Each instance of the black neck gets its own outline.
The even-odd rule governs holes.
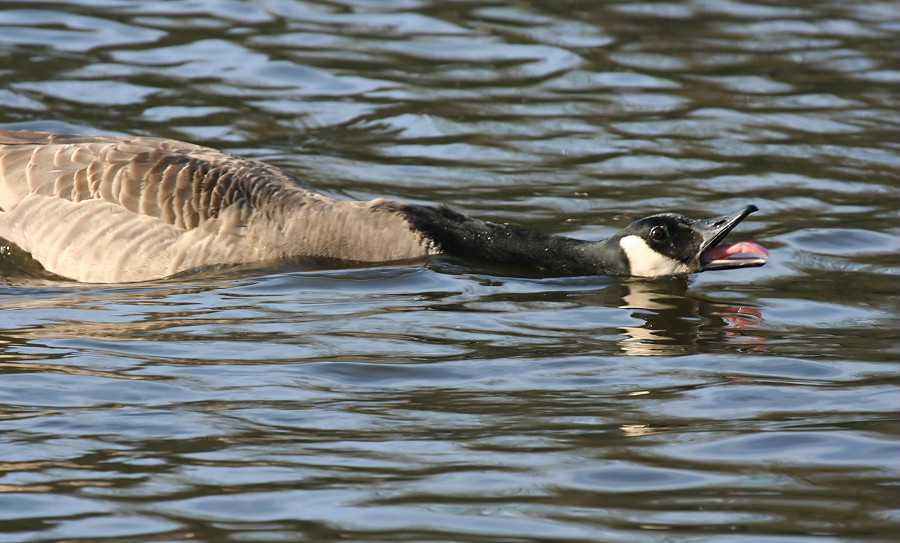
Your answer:
[[[437,245],[445,254],[543,270],[569,275],[614,274],[627,274],[626,263],[614,254],[617,247],[608,247],[605,242],[592,242],[548,234],[519,227],[499,224],[472,218],[457,212],[446,206],[435,207],[393,202],[390,207],[403,215],[420,231]]]

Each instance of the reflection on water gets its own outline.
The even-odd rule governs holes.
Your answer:
[[[466,287],[456,291],[372,293],[368,304],[342,311],[341,318],[364,318],[374,310],[389,312],[393,320],[400,318],[392,313],[421,311],[516,313],[521,304],[538,316],[519,320],[518,326],[530,326],[534,332],[558,331],[554,320],[564,325],[572,310],[608,312],[613,306],[625,310],[618,318],[633,321],[631,326],[619,326],[621,352],[631,355],[677,355],[703,352],[703,345],[738,344],[761,348],[765,340],[750,334],[764,319],[760,308],[717,303],[701,299],[690,293],[688,278],[648,279],[588,280],[581,286],[568,279],[538,280],[478,276],[456,281],[490,283],[492,290],[474,297],[465,294]],[[122,348],[130,341],[143,342],[150,336],[156,341],[189,341],[192,331],[205,328],[259,327],[280,322],[289,316],[279,311],[276,316],[261,315],[251,304],[229,303],[234,282],[203,284],[195,277],[198,286],[131,287],[94,293],[69,292],[62,301],[58,296],[32,297],[29,292],[7,291],[4,307],[4,341],[5,345],[25,345],[36,340],[76,338],[82,343],[111,342]],[[294,280],[321,299],[290,310],[289,319],[323,319],[319,304],[330,301],[331,293],[317,285],[314,277],[299,275]],[[382,268],[381,277],[420,275],[428,272],[416,269]],[[344,272],[350,276],[362,276],[364,281],[377,284],[378,269],[371,270],[377,275],[369,279],[370,269]],[[254,337],[263,342],[272,339],[272,333],[243,332],[242,341]],[[23,326],[25,315],[52,315]],[[355,337],[373,336],[372,330],[347,332]],[[468,329],[473,334],[494,334],[490,329]],[[232,270],[224,274],[237,277],[247,270]],[[202,302],[211,299],[215,310]],[[501,336],[507,337],[511,330],[503,329]],[[584,330],[593,326],[587,319]],[[437,329],[434,341],[443,333]]]
[[[639,326],[622,326],[624,339],[619,343],[623,353],[631,355],[681,355],[704,351],[702,345],[711,346],[724,343],[733,345],[752,346],[754,350],[764,350],[765,338],[752,335],[754,329],[761,325],[763,318],[763,310],[757,307],[716,303],[687,295],[688,279],[675,278],[668,280],[653,280],[633,279],[622,282],[621,308],[631,310],[630,315],[645,322]]]
[[[184,139],[272,162],[338,197],[442,202],[483,218],[589,239],[603,239],[634,218],[670,210],[705,218],[751,203],[762,209],[732,233],[736,240],[758,240],[773,251],[767,267],[674,279],[544,278],[447,259],[419,267],[323,269],[298,264],[213,271],[142,285],[77,285],[49,275],[14,247],[0,253],[0,540],[180,541],[425,540],[781,541],[794,543],[895,540],[897,527],[898,305],[897,219],[898,31],[895,3],[706,1],[564,3],[244,0],[145,2],[86,0],[62,3],[27,0],[0,7],[0,127],[109,134],[143,134]]]

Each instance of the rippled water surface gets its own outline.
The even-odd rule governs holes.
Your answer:
[[[6,246],[0,258],[0,539],[5,541],[592,540],[600,541],[825,542],[898,541],[898,326],[898,127],[898,6],[896,2],[584,2],[193,0],[156,1],[0,2],[0,127],[105,134],[144,134],[192,141],[278,164],[334,196],[446,203],[482,218],[585,238],[602,239],[634,218],[670,209],[703,218],[753,203],[761,208],[733,236],[760,241],[773,251],[768,266],[671,279],[548,278],[451,259],[418,266],[318,269],[294,265],[221,270],[139,285],[79,285],[48,277],[21,252]]]

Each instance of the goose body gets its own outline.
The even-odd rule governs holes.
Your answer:
[[[46,270],[83,282],[122,282],[151,280],[202,267],[299,258],[311,258],[374,263],[421,258],[446,253],[544,269],[554,273],[579,274],[666,275],[730,267],[759,266],[765,262],[764,249],[755,244],[720,244],[722,237],[756,207],[749,206],[732,216],[720,218],[717,232],[698,230],[699,222],[674,214],[657,215],[636,222],[606,241],[588,242],[474,219],[443,206],[433,207],[381,199],[364,202],[335,200],[306,189],[297,178],[273,166],[193,144],[153,137],[111,137],[0,130],[0,236],[30,253]],[[733,259],[737,253],[752,253],[751,258]]]

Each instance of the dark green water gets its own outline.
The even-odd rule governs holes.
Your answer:
[[[773,251],[767,267],[677,279],[541,278],[449,259],[424,266],[328,270],[249,267],[139,285],[83,286],[44,278],[19,252],[0,254],[0,541],[225,541],[428,540],[784,543],[898,541],[900,298],[898,5],[894,2],[670,2],[186,1],[86,0],[75,2],[0,2],[0,127],[107,134],[143,134],[187,140],[279,164],[333,195],[446,203],[479,217],[585,238],[602,239],[634,218],[666,210],[711,217],[753,202],[761,208],[733,237],[759,241]]]

